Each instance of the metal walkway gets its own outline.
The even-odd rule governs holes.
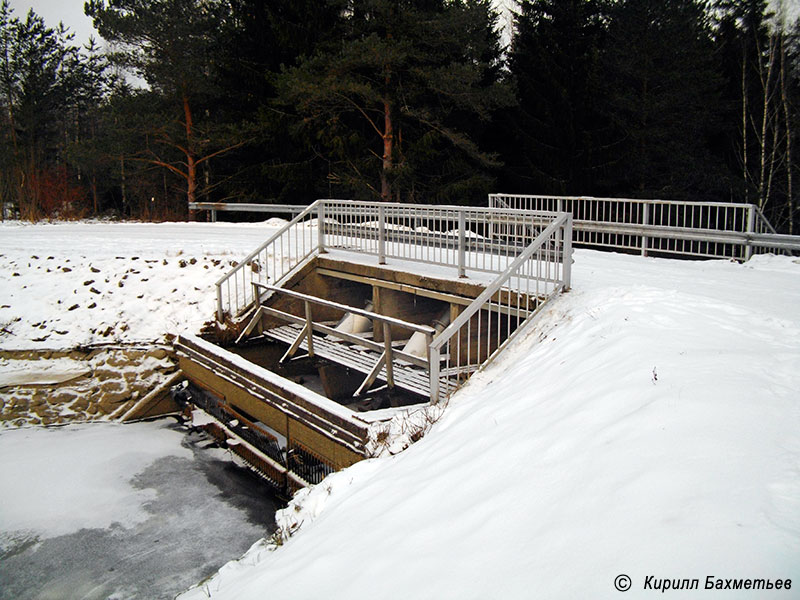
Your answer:
[[[327,337],[315,335],[313,339],[314,355],[367,375],[372,372],[380,356],[380,353],[360,345],[334,340]],[[407,363],[401,359],[396,359],[393,366],[394,385],[403,390],[426,397],[430,395],[430,378],[428,372],[423,368]],[[265,337],[291,346],[303,330],[303,326],[296,324],[288,324],[264,331]],[[442,386],[447,386],[446,393],[453,393],[457,383],[448,379],[441,382]],[[385,365],[379,372],[376,379],[384,383],[388,382]],[[308,352],[307,342],[304,338],[298,348]]]

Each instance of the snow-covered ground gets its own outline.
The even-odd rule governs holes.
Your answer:
[[[212,223],[62,223],[33,225],[10,222],[0,223],[0,349],[11,350],[43,348],[60,349],[96,343],[162,341],[166,335],[197,329],[215,313],[214,282],[234,264],[265,241],[285,220],[273,219],[265,223],[249,224]]]
[[[299,531],[274,552],[263,544],[184,597],[246,600],[266,597],[326,598],[618,598],[617,576],[630,576],[632,598],[659,594],[665,585],[697,584],[699,589],[669,593],[670,597],[800,598],[800,260],[760,256],[743,265],[723,261],[687,262],[577,251],[573,290],[555,302],[532,329],[452,400],[442,419],[424,439],[396,457],[363,462],[324,481],[281,514],[279,520],[287,529],[302,523]],[[719,579],[792,579],[792,590],[704,590],[708,576]]]
[[[743,265],[722,261],[674,261],[578,250],[575,256],[572,291],[549,306],[534,326],[456,396],[430,434],[400,455],[358,463],[305,493],[279,517],[285,527],[299,530],[274,552],[263,543],[185,597],[243,600],[268,597],[307,598],[616,598],[615,577],[624,574],[631,578],[630,598],[661,592],[642,588],[663,580],[698,580],[700,589],[669,594],[673,597],[800,598],[800,261],[791,258],[757,257]],[[49,346],[55,341],[89,343],[108,322],[122,339],[159,339],[164,333],[196,328],[213,313],[213,282],[228,266],[212,262],[238,260],[265,240],[269,227],[219,224],[0,226],[1,347]],[[793,580],[792,590],[703,590],[705,578]],[[89,308],[95,296],[103,298],[104,314]],[[47,341],[28,339],[45,335],[33,324],[46,320]]]

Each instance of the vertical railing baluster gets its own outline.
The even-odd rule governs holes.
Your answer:
[[[378,210],[378,262],[382,265],[386,263],[385,250],[385,208],[382,204]]]
[[[466,277],[465,271],[466,249],[466,242],[465,244],[466,236],[466,225],[465,210],[458,210],[458,276],[462,278]]]

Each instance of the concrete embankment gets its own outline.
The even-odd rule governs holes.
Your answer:
[[[100,420],[112,420],[121,417],[142,398],[169,379],[178,370],[169,348],[161,346],[132,346],[106,346],[69,350],[38,350],[16,351],[0,350],[0,427],[17,427],[29,425],[49,425]]]

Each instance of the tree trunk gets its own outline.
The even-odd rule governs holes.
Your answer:
[[[743,180],[744,184],[744,201],[748,202],[748,182],[749,178],[748,173],[748,139],[747,112],[748,108],[747,99],[747,79],[746,75],[747,61],[746,47],[743,44],[742,55],[742,76],[741,80],[742,102],[742,139],[743,141],[742,156]]]
[[[184,91],[183,98],[183,105],[185,120],[186,148],[185,150],[187,169],[187,200],[190,204],[196,202],[197,178],[197,169],[196,158],[192,149],[193,127],[192,114],[188,96]],[[197,217],[197,211],[189,208],[189,221],[195,221]]]
[[[387,202],[391,200],[391,187],[388,177],[392,167],[393,139],[393,127],[390,104],[388,100],[384,100],[384,118],[383,149],[381,179],[381,197],[383,201]]]

